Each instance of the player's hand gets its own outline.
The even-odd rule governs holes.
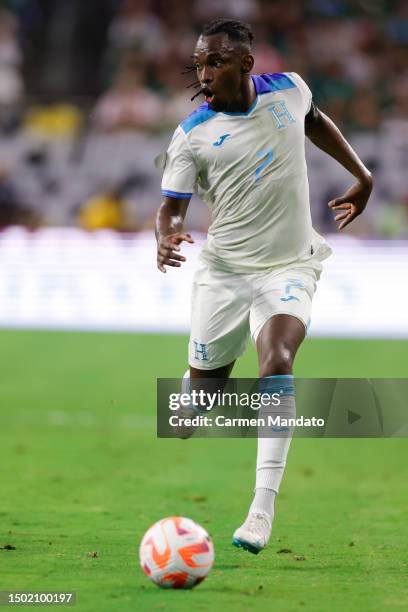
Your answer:
[[[342,211],[334,217],[334,221],[340,221],[337,229],[341,230],[345,227],[359,215],[364,211],[368,200],[371,193],[373,184],[371,177],[364,181],[359,181],[349,188],[344,195],[329,202],[328,206],[334,211]]]
[[[165,266],[180,267],[182,262],[186,261],[185,257],[179,254],[181,242],[185,241],[192,244],[194,241],[189,233],[174,233],[167,236],[161,237],[158,239],[157,248],[157,267],[161,272],[166,273],[166,269]]]

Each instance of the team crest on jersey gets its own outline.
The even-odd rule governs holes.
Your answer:
[[[277,101],[268,106],[269,113],[271,113],[276,126],[279,129],[283,129],[296,122],[286,105],[285,101]]]
[[[231,134],[228,133],[221,135],[218,140],[212,143],[214,145],[212,146],[217,146],[217,147],[222,145],[223,143],[230,135]]]

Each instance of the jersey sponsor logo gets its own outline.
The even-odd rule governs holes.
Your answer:
[[[215,146],[221,146],[223,143],[230,135],[231,134],[228,133],[221,135],[218,140],[212,143],[214,147]]]
[[[267,107],[270,113],[271,113],[276,126],[279,129],[283,129],[296,122],[287,107],[285,101],[277,101]]]

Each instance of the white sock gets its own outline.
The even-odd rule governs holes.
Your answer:
[[[272,432],[270,426],[258,430],[258,441],[256,473],[255,496],[250,509],[251,512],[256,508],[268,513],[272,522],[274,507],[274,501],[276,494],[278,494],[286,463],[286,459],[292,438],[293,428],[288,428],[281,431],[277,428]],[[260,392],[272,395],[278,393],[280,394],[280,405],[275,407],[272,396],[270,405],[262,407],[259,412],[259,417],[264,417],[267,423],[268,415],[275,417],[278,415],[282,418],[295,418],[296,414],[293,380],[293,376],[271,376],[260,379]],[[267,433],[276,437],[261,437]]]
[[[259,488],[255,489],[255,495],[249,510],[249,513],[262,512],[266,513],[270,517],[271,523],[274,515],[274,504],[276,493],[273,489]]]

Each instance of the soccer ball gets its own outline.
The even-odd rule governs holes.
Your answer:
[[[149,528],[142,540],[140,547],[140,562],[142,569],[147,576],[160,587],[164,588],[185,589],[191,588],[203,581],[208,574],[214,562],[214,550],[212,542],[206,530],[189,518],[177,516],[172,516],[159,521]]]

